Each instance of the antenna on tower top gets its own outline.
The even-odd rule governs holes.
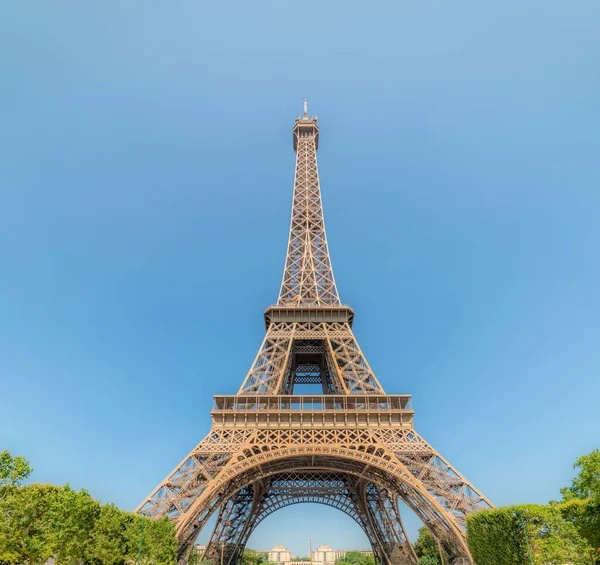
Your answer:
[[[304,98],[304,118],[308,118],[307,105],[307,100],[308,99]]]

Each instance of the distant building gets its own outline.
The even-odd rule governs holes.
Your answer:
[[[349,549],[339,550],[334,550],[328,545],[319,545],[317,549],[312,551],[311,559],[313,565],[334,565],[337,558],[344,558],[346,554],[351,551],[357,551],[364,555],[373,555],[373,552],[369,550],[353,550]],[[268,559],[269,563],[273,563],[279,565],[308,565],[306,561],[296,561],[289,551],[282,545],[276,545],[268,553]]]
[[[292,559],[291,553],[282,545],[277,545],[272,548],[268,553],[268,559],[269,563],[275,563],[279,564],[286,563],[291,563]]]
[[[313,551],[311,556],[313,564],[324,565],[333,565],[338,558],[343,558],[349,551],[356,551],[364,555],[373,555],[372,550],[354,550],[348,549],[338,550],[334,550],[328,545],[320,545]]]

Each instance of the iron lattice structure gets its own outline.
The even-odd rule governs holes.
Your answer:
[[[179,561],[185,564],[198,534],[216,511],[216,523],[203,558],[236,564],[252,531],[266,516],[287,505],[312,502],[328,505],[345,512],[364,530],[381,565],[416,564],[417,558],[403,528],[397,501],[402,500],[418,515],[437,540],[451,564],[473,563],[466,543],[465,522],[467,515],[492,504],[415,431],[409,395],[386,395],[370,367],[352,331],[354,311],[340,302],[327,245],[316,156],[319,139],[318,119],[308,117],[305,106],[304,116],[295,120],[293,135],[296,163],[290,233],[284,273],[277,305],[265,310],[266,336],[237,395],[214,397],[211,431],[136,509],[149,517],[169,516],[174,522],[180,544]],[[295,385],[320,384],[323,394],[293,395]]]

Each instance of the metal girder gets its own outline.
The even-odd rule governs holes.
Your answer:
[[[387,488],[362,480],[361,485],[361,498],[362,504],[366,511],[370,526],[375,533],[378,542],[380,563],[390,565],[416,565],[418,559],[404,529],[400,515],[396,497],[390,494]]]

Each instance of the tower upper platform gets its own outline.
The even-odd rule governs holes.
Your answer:
[[[318,117],[309,117],[307,109],[307,99],[304,99],[304,113],[302,117],[296,118],[295,124],[293,130],[293,143],[294,151],[297,151],[298,145],[298,139],[302,137],[310,137],[314,138],[315,150],[318,150],[319,134],[319,129],[317,123]]]

